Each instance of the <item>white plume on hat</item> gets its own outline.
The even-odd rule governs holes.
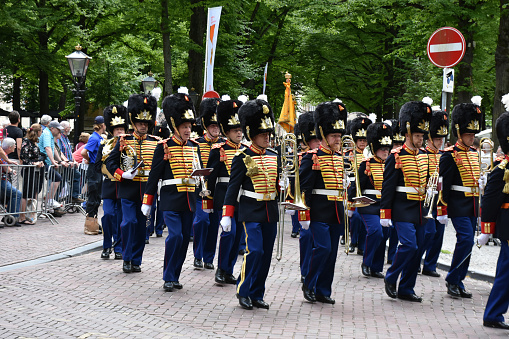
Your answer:
[[[385,120],[384,119],[383,123],[387,124],[392,127],[392,121],[389,119]]]
[[[155,97],[157,101],[159,101],[162,91],[160,87],[156,87],[151,91],[151,95]]]
[[[370,113],[368,116],[370,120],[374,123],[376,122],[377,118],[377,117],[376,113]]]
[[[472,103],[473,103],[478,106],[481,106],[482,97],[480,96],[475,96],[471,98]]]
[[[267,102],[268,102],[268,100],[267,95],[263,94],[259,94],[261,95],[258,95],[257,99],[263,100]]]
[[[178,93],[182,93],[188,95],[189,95],[189,92],[187,87],[179,87],[178,89]]]
[[[505,106],[505,110],[508,111],[509,111],[509,93],[504,95],[503,95],[501,99],[502,104]]]
[[[434,106],[432,106],[432,111],[440,111],[441,109],[442,108],[438,105]]]
[[[243,103],[247,102],[249,99],[249,97],[245,95],[240,95],[238,98],[238,100],[242,102]]]
[[[335,103],[342,103],[342,101],[338,98],[337,98],[332,101]]]
[[[431,98],[427,96],[423,98],[422,101],[423,102],[429,105],[430,107],[433,103],[433,99],[431,99]]]
[[[223,101],[227,101],[231,100],[230,96],[226,94],[222,96],[221,99]]]

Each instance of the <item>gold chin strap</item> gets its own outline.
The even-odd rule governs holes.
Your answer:
[[[455,126],[457,133],[457,137],[460,142],[464,145],[463,140],[462,142],[459,126],[459,124],[455,124]]]
[[[324,140],[326,144],[329,148],[330,149],[332,150],[332,148],[328,142],[323,132],[322,126],[319,126],[320,136],[321,134],[322,140]]]
[[[178,131],[178,130],[175,124],[173,117],[170,117],[171,123],[173,128],[174,134],[174,135],[178,135],[177,136],[180,140],[184,140],[183,139]]]
[[[410,140],[410,144],[411,144],[413,148],[417,150],[418,148],[414,145],[413,141],[413,137],[411,131],[410,122],[407,121],[406,123],[406,127],[407,133],[409,136]]]
[[[246,126],[246,138],[248,141],[252,141],[250,137],[250,131],[249,126]]]

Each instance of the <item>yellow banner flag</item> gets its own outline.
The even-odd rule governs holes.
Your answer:
[[[291,133],[294,131],[294,127],[296,122],[295,105],[291,91],[290,86],[291,88],[291,75],[287,71],[285,75],[286,81],[284,84],[285,88],[285,98],[284,102],[279,119],[278,123],[284,128],[287,133]]]

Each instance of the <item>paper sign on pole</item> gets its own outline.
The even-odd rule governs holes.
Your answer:
[[[268,63],[267,61],[264,71],[263,88],[263,94],[265,94],[266,88],[267,75],[268,67]]]
[[[205,65],[204,88],[204,92],[210,91],[214,91],[213,84],[213,75],[214,63],[217,40],[220,18],[222,7],[218,6],[220,7],[208,8],[207,31],[206,46]]]
[[[454,69],[450,68],[444,68],[443,71],[443,87],[442,91],[445,92],[449,93],[453,93],[454,85]]]

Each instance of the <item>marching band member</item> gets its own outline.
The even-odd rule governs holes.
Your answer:
[[[497,264],[496,274],[490,295],[486,304],[483,320],[483,326],[504,329],[509,329],[509,324],[505,323],[503,314],[507,312],[509,304],[509,290],[507,287],[509,283],[509,222],[509,112],[505,112],[497,119],[495,127],[497,132],[497,136],[504,155],[498,159],[500,163],[494,167],[488,179],[481,201],[481,228],[482,234],[478,239],[478,245],[481,246],[486,244],[492,234],[501,241],[501,245],[500,252]]]
[[[437,220],[437,208],[435,199],[433,207],[433,218],[428,220],[425,231],[425,238],[423,246],[423,250],[426,254],[421,274],[433,277],[440,277],[440,273],[436,272],[437,263],[442,247],[445,225]],[[441,150],[443,143],[449,132],[449,125],[447,113],[433,107],[432,118],[430,124],[430,132],[426,148],[429,158],[429,174],[431,175],[439,169],[439,162],[443,151]]]
[[[431,107],[426,103],[414,101],[405,103],[400,110],[399,118],[401,134],[405,133],[405,144],[400,148],[393,150],[385,162],[384,179],[380,204],[380,224],[385,227],[394,226],[398,233],[399,243],[393,263],[387,271],[385,277],[385,290],[389,297],[416,302],[421,302],[422,298],[415,294],[414,288],[420,262],[418,249],[422,244],[424,236],[424,222],[423,217],[427,212],[423,207],[423,202],[425,197],[428,172],[428,156],[421,148],[423,144],[424,136],[428,134],[431,117]],[[396,287],[399,275],[401,274],[398,288]]]
[[[120,227],[122,219],[122,212],[121,201],[118,196],[118,180],[113,177],[110,172],[107,171],[105,162],[111,152],[118,142],[119,137],[125,133],[127,129],[127,107],[120,105],[112,105],[105,108],[103,113],[107,132],[108,131],[114,138],[103,141],[98,152],[98,157],[96,161],[96,171],[101,172],[104,176],[102,187],[102,191],[103,209],[104,213],[101,220],[103,231],[103,251],[101,254],[101,259],[109,259],[111,253],[112,241],[113,240],[115,259],[119,260],[122,259],[122,254],[121,231]]]
[[[219,211],[214,212],[212,199],[210,197],[197,195],[197,204],[193,226],[193,231],[194,267],[199,268],[214,269],[213,261],[217,242],[217,236],[219,224]],[[205,98],[200,104],[200,115],[197,120],[206,133],[194,140],[199,144],[202,164],[207,164],[210,152],[214,144],[225,141],[220,136],[220,131],[217,119],[216,110],[220,100],[216,98]]]
[[[122,135],[106,161],[107,169],[119,183],[118,188],[118,195],[121,200],[122,212],[121,234],[122,238],[123,269],[124,273],[141,272],[142,257],[145,245],[146,225],[146,216],[141,212],[142,198],[151,168],[153,154],[157,144],[157,138],[147,134],[154,126],[156,116],[157,102],[154,96],[142,94],[134,94],[128,98],[128,117],[134,128],[133,135]],[[140,168],[133,168],[138,164]]]
[[[315,125],[312,111],[308,111],[300,115],[298,121],[298,129],[302,135],[302,139],[308,150],[317,150],[320,145],[320,141],[317,137]],[[308,227],[305,229],[301,227],[299,240],[300,256],[301,282],[304,283],[304,280],[309,270],[310,259],[311,257],[313,245],[313,238],[311,232]],[[307,152],[303,152],[299,157],[300,162]],[[296,213],[297,217],[300,213]]]
[[[207,179],[208,187],[211,193],[209,197],[213,197],[212,205],[215,213],[219,213],[222,209],[230,177],[232,166],[232,162],[236,154],[241,150],[247,147],[241,143],[243,135],[238,115],[238,112],[243,103],[238,100],[232,100],[223,96],[224,100],[217,105],[217,120],[223,135],[227,138],[225,142],[213,144],[209,157],[207,167],[214,169]],[[233,271],[238,255],[242,223],[238,222],[238,207],[236,203],[236,209],[229,228],[223,229],[221,233],[217,259],[218,265],[215,277],[215,281],[220,284],[236,284],[237,280],[233,275]]]
[[[383,271],[385,247],[388,238],[390,234],[391,229],[387,227],[382,227],[380,223],[380,201],[384,170],[384,163],[388,156],[392,148],[392,129],[388,124],[377,122],[368,126],[366,133],[367,142],[373,155],[361,163],[358,170],[359,184],[361,191],[359,194],[371,198],[376,201],[375,203],[364,207],[358,207],[357,209],[363,224],[367,231],[366,242],[361,269],[363,275],[379,278],[384,278]],[[356,185],[351,185],[349,192],[349,198],[351,201],[356,194]],[[349,209],[348,213],[349,215],[354,212]]]
[[[355,175],[353,171],[358,171],[360,165],[364,158],[364,151],[368,143],[367,142],[366,135],[367,127],[373,122],[367,117],[357,117],[347,123],[347,132],[353,139],[355,143],[355,148],[349,151],[345,155],[352,166],[352,174],[350,177],[350,181],[355,181]],[[351,238],[349,251],[350,253],[354,252],[357,246],[357,254],[363,255],[366,238],[366,230],[360,217],[358,211],[354,211],[350,218],[350,226]],[[357,168],[353,168],[354,163],[353,158],[354,153],[356,157]]]
[[[383,122],[387,123],[392,127],[393,133],[393,150],[403,146],[403,144],[405,141],[405,136],[400,133],[400,128],[398,119],[390,119]],[[397,230],[393,227],[390,233],[389,241],[387,253],[387,263],[392,264],[394,256],[395,255],[398,243],[398,239]]]
[[[323,303],[334,304],[335,300],[331,298],[334,269],[342,227],[340,226],[344,221],[344,212],[343,201],[345,185],[343,156],[341,152],[341,138],[345,131],[347,111],[343,103],[337,102],[325,102],[317,106],[313,115],[315,124],[315,132],[320,142],[319,148],[308,152],[302,159],[300,170],[301,189],[305,196],[306,204],[311,209],[299,212],[299,218],[303,229],[309,229],[313,238],[313,245],[308,272],[306,276],[302,287],[304,298],[311,302],[319,301]]]
[[[274,116],[270,106],[265,100],[258,99],[245,102],[239,110],[238,115],[245,137],[252,141],[251,146],[241,151],[232,161],[230,179],[224,202],[221,224],[223,229],[227,229],[231,226],[238,199],[238,221],[242,223],[245,231],[246,249],[240,275],[237,284],[237,297],[242,308],[249,309],[254,307],[268,309],[270,305],[263,300],[265,289],[265,283],[269,270],[277,229],[277,224],[279,217],[277,197],[277,181],[280,165],[278,155],[270,149],[270,137],[274,130]]]
[[[474,97],[471,103],[464,103],[456,105],[452,111],[452,123],[453,133],[459,139],[454,146],[446,148],[440,159],[440,175],[443,179],[442,189],[439,194],[438,217],[438,222],[447,223],[447,217],[450,217],[456,232],[457,241],[450,268],[446,278],[448,294],[454,297],[472,298],[472,294],[466,290],[463,281],[467,273],[470,260],[471,251],[474,241],[474,232],[477,224],[479,192],[480,166],[477,151],[472,147],[476,133],[480,132],[480,124],[483,118],[483,114],[480,108],[480,97]]]
[[[165,117],[173,134],[171,138],[160,141],[155,150],[151,174],[146,187],[142,209],[145,215],[149,214],[156,194],[158,190],[158,184],[161,179],[159,208],[163,211],[163,217],[168,230],[168,235],[165,241],[165,248],[163,272],[164,290],[170,292],[183,287],[179,280],[183,264],[186,256],[196,203],[196,179],[189,177],[200,161],[198,145],[190,139],[192,124],[195,120],[195,113],[193,104],[188,95],[184,93],[177,93],[166,97],[163,101],[162,106]]]

